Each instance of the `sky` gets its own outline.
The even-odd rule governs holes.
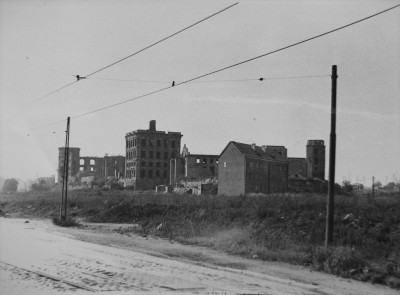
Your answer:
[[[300,1],[245,1],[149,49],[48,96],[53,91],[76,80],[75,75],[85,76],[172,34],[236,2],[233,1],[152,1],[36,0],[22,1],[0,0],[0,176],[7,178],[14,177],[26,179],[56,174],[59,147],[65,146],[66,117],[71,116],[70,146],[79,147],[81,156],[125,155],[125,134],[138,129],[148,129],[150,120],[157,120],[157,130],[176,131],[183,133],[182,141],[193,154],[220,154],[229,141],[267,145],[285,145],[289,157],[305,157],[307,139],[323,139],[326,146],[326,177],[328,173],[332,65],[338,66],[337,107],[336,182],[340,183],[345,179],[370,185],[372,176],[384,183],[400,178],[400,7],[344,29],[311,41],[231,68],[212,75],[101,111],[80,117],[76,116],[170,86],[172,82],[178,83],[278,49],[339,27],[399,4],[400,0]]]

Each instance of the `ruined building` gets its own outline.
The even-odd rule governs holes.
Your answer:
[[[91,176],[95,177],[102,178],[114,177],[118,179],[124,177],[125,167],[125,157],[121,156],[110,156],[109,157],[107,153],[104,157],[80,157],[80,148],[70,147],[69,150],[69,166],[68,175],[70,179],[74,178],[79,180],[82,177]],[[58,182],[61,183],[63,178],[64,156],[65,148],[61,147],[59,150],[58,178]]]
[[[126,185],[136,190],[154,190],[157,185],[168,184],[170,179],[170,160],[179,156],[182,133],[178,132],[156,131],[156,120],[151,120],[148,130],[138,130],[127,133],[125,137],[126,141]]]
[[[289,177],[294,178],[299,178],[310,179],[317,178],[323,180],[325,179],[325,146],[323,140],[308,140],[306,148],[306,158],[288,158],[289,168]]]
[[[170,164],[171,169],[170,178],[170,184],[172,185],[176,184],[179,179],[186,178],[189,180],[201,180],[201,179],[217,177],[218,175],[218,161],[219,155],[192,154],[191,155],[188,149],[185,144],[182,150],[182,153],[179,158],[171,159]]]
[[[265,194],[286,192],[288,188],[288,172],[287,151],[285,147],[281,146],[263,146],[259,147],[254,144],[247,144],[230,141],[222,152],[219,158],[218,171],[218,194],[231,195],[237,195],[251,193],[265,193]]]

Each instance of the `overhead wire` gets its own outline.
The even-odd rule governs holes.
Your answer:
[[[152,47],[173,37],[199,24],[225,11],[229,9],[238,4],[240,3],[238,2],[235,3],[208,16],[182,29],[166,37],[143,48],[127,56],[116,61],[97,70],[93,72],[79,78],[75,81],[57,89],[43,96],[39,97],[36,101],[38,101],[47,97],[61,90],[74,84],[82,79],[84,79],[102,71],[115,65],[121,62],[142,52]]]
[[[328,75],[316,75],[310,76],[300,76],[278,77],[271,77],[249,78],[235,79],[215,80],[193,81],[189,83],[214,83],[235,82],[243,82],[254,81],[275,80],[295,79],[310,78],[316,78],[330,76]],[[169,84],[172,82],[170,81],[144,80],[128,79],[106,78],[87,78],[90,80],[101,80],[108,81],[127,82],[148,83],[156,83]]]
[[[280,48],[252,58],[244,60],[240,62],[207,73],[178,83],[174,83],[174,86],[170,86],[166,87],[144,94],[122,101],[84,113],[72,116],[72,118],[77,118],[92,114],[100,111],[114,107],[145,97],[167,90],[171,88],[186,84],[191,82],[214,74],[223,71],[243,64],[272,54],[310,41],[315,39],[332,33],[338,31],[374,17],[394,9],[400,6],[400,4],[394,6],[358,20],[323,33],[314,36],[303,40]],[[42,127],[56,124],[62,122],[67,121],[64,119],[44,125]]]

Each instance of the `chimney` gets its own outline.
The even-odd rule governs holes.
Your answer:
[[[256,144],[254,143],[252,143],[251,146],[252,149],[255,150],[256,150]]]
[[[152,131],[156,131],[156,120],[151,120],[149,126],[149,130]]]
[[[262,147],[261,148],[264,153],[266,153],[267,150],[267,146],[266,145],[262,145]]]

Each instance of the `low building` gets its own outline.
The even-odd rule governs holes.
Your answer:
[[[247,144],[230,141],[219,157],[218,172],[218,194],[231,195],[238,195],[250,193],[262,193],[266,194],[277,193],[282,193],[288,191],[288,166],[286,149],[282,146],[257,146],[254,144]]]

